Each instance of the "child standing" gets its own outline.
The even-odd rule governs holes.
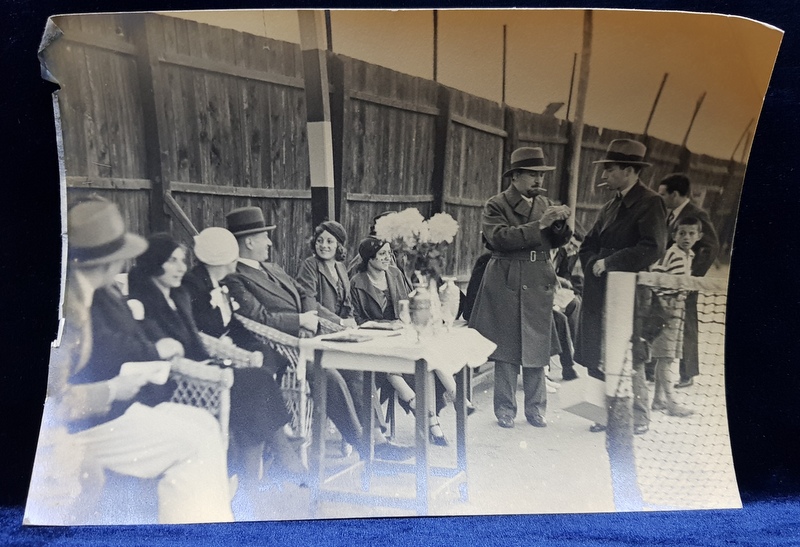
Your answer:
[[[675,400],[673,391],[672,368],[676,367],[682,356],[686,291],[670,289],[654,289],[654,295],[664,309],[669,319],[665,327],[652,343],[652,357],[655,361],[655,392],[652,405],[652,410],[663,410],[672,416],[685,417],[691,415],[693,411],[679,405]],[[652,266],[650,271],[689,277],[694,254],[691,247],[702,237],[702,225],[699,219],[690,216],[680,219],[674,229],[673,238],[675,242],[666,252],[663,258]]]

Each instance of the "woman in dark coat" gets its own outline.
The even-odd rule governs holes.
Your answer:
[[[149,248],[137,261],[129,276],[130,298],[140,301],[144,309],[143,327],[152,341],[167,337],[175,339],[183,345],[185,357],[197,361],[210,359],[201,341],[193,316],[190,292],[182,284],[186,273],[185,250],[167,234],[155,234],[149,238]],[[291,472],[300,472],[304,469],[289,445],[282,428],[290,419],[275,381],[268,372],[257,369],[235,369],[231,398],[230,426],[233,437],[241,453],[242,490],[252,491],[258,481],[265,443],[269,442],[278,460]]]
[[[390,268],[392,261],[392,253],[389,243],[370,236],[361,242],[358,252],[362,259],[359,271],[351,280],[351,295],[355,320],[359,325],[369,321],[392,321],[399,319],[399,301],[409,297],[409,293],[401,271],[396,268]],[[388,398],[392,389],[397,392],[401,406],[408,412],[415,409],[415,393],[408,383],[414,378],[408,379],[396,374],[375,376],[382,393],[382,399]],[[443,406],[443,388],[437,380],[436,412],[431,411],[430,439],[432,443],[445,446],[447,442],[442,432],[438,419],[438,412]]]

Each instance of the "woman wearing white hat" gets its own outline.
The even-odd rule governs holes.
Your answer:
[[[230,424],[233,440],[239,450],[238,461],[232,462],[239,467],[241,490],[245,493],[253,492],[257,488],[265,444],[271,447],[279,464],[291,473],[301,473],[305,471],[288,442],[282,428],[290,419],[272,370],[264,367],[234,369],[234,384],[231,391],[231,403]],[[219,281],[234,271],[239,255],[236,239],[231,232],[224,228],[212,227],[204,230],[194,238],[194,252],[199,263],[184,277],[182,285],[190,295],[192,315],[199,331],[217,337],[228,336],[236,345],[247,346],[253,344],[249,334],[233,315],[235,304]]]

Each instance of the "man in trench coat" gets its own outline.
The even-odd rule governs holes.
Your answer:
[[[606,291],[607,273],[613,271],[636,272],[643,271],[665,254],[667,235],[665,206],[660,196],[642,184],[638,176],[644,166],[651,165],[644,161],[646,147],[641,143],[627,139],[617,139],[610,143],[604,159],[597,161],[603,168],[602,180],[616,195],[603,206],[594,225],[584,239],[579,254],[584,270],[583,300],[576,344],[575,360],[587,368],[590,376],[604,380],[602,365],[602,345],[603,313]],[[649,410],[647,390],[644,375],[644,364],[634,363],[633,383],[634,399],[634,433],[644,434],[649,428]],[[590,429],[594,432],[605,430],[603,426],[596,424]]]
[[[572,233],[566,222],[570,212],[568,207],[555,205],[544,195],[542,184],[545,172],[555,170],[554,166],[546,166],[542,149],[525,147],[512,152],[510,168],[503,174],[511,177],[511,184],[505,191],[489,199],[484,208],[482,219],[482,233],[492,251],[468,324],[498,345],[491,357],[495,362],[494,410],[499,426],[513,428],[517,410],[516,397],[517,377],[522,366],[526,418],[531,425],[545,428],[546,392],[544,367],[549,364],[551,341],[553,301],[557,280],[550,258],[550,250],[568,242]]]

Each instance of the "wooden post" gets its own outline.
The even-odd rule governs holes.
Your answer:
[[[137,50],[137,75],[142,102],[142,113],[147,177],[152,183],[149,212],[149,225],[151,232],[171,232],[171,218],[166,200],[170,185],[162,155],[166,122],[163,111],[165,84],[159,64],[158,56],[163,49],[163,33],[158,30],[160,23],[156,14],[122,14],[121,16]]]
[[[575,74],[577,62],[577,53],[574,53],[569,92],[565,120],[569,121],[573,96],[574,82],[575,78]]]
[[[334,176],[330,105],[326,49],[326,28],[323,10],[299,10],[298,14],[304,71],[310,174],[312,224],[315,226],[327,219],[335,219]]]
[[[646,136],[648,135],[649,128],[658,104],[659,100],[668,78],[668,74],[669,73],[665,72],[657,93],[655,98],[648,118],[644,130],[643,135]]]
[[[686,147],[690,133],[699,111],[703,103],[706,96],[706,92],[704,91],[698,100],[695,107],[693,114],[686,132],[682,142],[682,146]]]
[[[609,272],[604,306],[603,343],[603,362],[605,375],[608,416],[606,435],[606,445],[609,458],[615,507],[619,511],[641,510],[643,504],[637,480],[635,456],[633,444],[633,399],[632,376],[633,370],[630,346],[633,330],[637,274],[629,272]]]
[[[346,145],[346,140],[348,136],[345,131],[346,104],[349,99],[349,67],[345,67],[345,61],[335,54],[329,54],[328,60],[333,91],[331,97],[331,110],[330,108],[333,153],[334,191],[334,200],[335,220],[341,220],[345,214],[343,209],[344,205],[343,197],[344,187],[344,152]]]
[[[438,81],[438,10],[433,10],[433,60],[432,58],[433,66],[433,81]]]
[[[751,118],[747,126],[742,133],[735,147],[732,152],[730,160],[733,162],[737,151],[747,135],[749,135],[750,129],[755,122],[755,118]]]
[[[333,51],[332,36],[332,31],[331,10],[327,9],[329,10],[324,10],[325,18],[326,37],[327,45],[327,50],[331,52]]]
[[[508,105],[504,105],[504,129],[507,135],[503,152],[503,157],[500,163],[502,166],[501,173],[506,171],[510,163],[510,157],[513,151],[518,148],[520,144],[519,135],[518,112]],[[498,193],[505,189],[504,181],[501,176],[496,189]]]
[[[506,91],[507,69],[507,25],[503,25],[503,38],[502,61],[502,78],[501,99],[501,103],[505,105],[506,99]]]
[[[570,227],[574,229],[577,207],[579,168],[584,126],[584,116],[590,68],[593,23],[592,10],[585,10],[584,15],[583,42],[582,46],[581,61],[576,102],[575,119],[571,135],[570,170],[569,188],[567,202],[571,211],[569,222]]]
[[[452,97],[450,89],[444,86],[439,86],[437,102],[439,111],[435,124],[435,135],[433,169],[431,187],[433,197],[432,214],[442,212],[444,207],[444,196],[445,182],[447,175],[447,160],[449,152],[449,135],[452,115],[451,111]]]

